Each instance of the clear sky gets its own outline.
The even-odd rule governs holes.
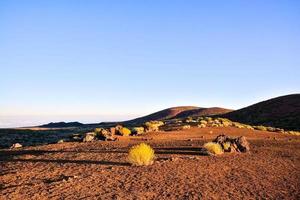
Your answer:
[[[71,0],[27,1],[0,0],[0,114],[2,121],[12,116],[74,116],[81,116],[77,119],[96,121],[130,118],[173,106],[188,105],[195,105],[204,107],[217,106],[236,109],[276,96],[300,92],[300,1],[282,0],[275,1],[261,0],[244,1],[198,0],[147,0],[143,1],[137,0]],[[103,116],[92,118],[86,118],[82,116]]]

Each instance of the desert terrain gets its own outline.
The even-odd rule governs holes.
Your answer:
[[[141,136],[134,136],[126,137],[118,136],[118,141],[97,141],[86,143],[70,142],[27,147],[13,150],[5,149],[0,150],[0,199],[6,200],[11,199],[125,199],[296,199],[300,199],[300,140],[299,136],[255,130],[243,129],[231,127],[208,127],[204,128],[193,128],[186,130],[163,132],[151,132]],[[220,134],[225,134],[231,136],[246,136],[250,144],[250,152],[244,153],[229,153],[213,156],[204,156],[199,154],[199,149],[205,142],[210,141]],[[154,148],[156,157],[154,164],[149,166],[131,166],[127,160],[127,154],[130,147],[141,142],[149,144]]]

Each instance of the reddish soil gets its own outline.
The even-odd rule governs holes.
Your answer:
[[[110,199],[296,199],[300,199],[300,137],[245,129],[227,128],[208,128],[196,129],[163,133],[152,133],[142,137],[121,138],[116,142],[70,143],[66,143],[24,148],[19,150],[0,150],[0,199]],[[233,136],[246,135],[251,145],[251,153],[243,153],[224,154],[219,156],[199,156],[199,148],[205,142],[214,138],[222,133]],[[128,164],[126,158],[129,147],[142,141],[151,144],[155,149],[157,157],[156,161],[152,166],[142,167],[133,167]]]

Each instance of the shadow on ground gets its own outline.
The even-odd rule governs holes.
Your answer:
[[[125,166],[130,166],[130,164],[125,162],[100,161],[98,160],[77,160],[55,159],[27,159],[17,158],[16,156],[28,155],[41,156],[39,155],[58,153],[95,153],[97,154],[108,153],[127,154],[129,149],[124,149],[122,150],[88,150],[90,151],[84,150],[69,151],[61,150],[20,150],[14,151],[16,150],[10,151],[11,150],[0,151],[0,162],[4,163],[9,162],[32,162],[37,163],[35,162],[54,163],[65,164],[69,163],[78,164],[96,164],[102,165]],[[155,148],[155,154],[159,154],[190,155],[201,155],[201,148],[183,147],[178,148]]]

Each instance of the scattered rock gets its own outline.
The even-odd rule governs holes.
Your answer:
[[[61,144],[59,143],[64,143],[66,141],[64,139],[61,139],[56,143]]]
[[[59,175],[59,176],[48,179],[43,180],[45,184],[46,183],[49,184],[57,182],[66,182],[76,178],[78,178],[78,176],[67,176],[63,174]]]
[[[205,128],[206,126],[206,124],[198,124],[197,127],[200,128]]]
[[[86,133],[83,139],[83,142],[90,142],[94,140],[95,140],[96,135],[97,134],[93,132],[90,132]]]
[[[173,157],[169,160],[173,161],[177,161],[179,159],[177,157]]]
[[[119,131],[124,127],[121,125],[117,125],[115,128],[115,133],[118,134],[119,134]]]
[[[22,146],[22,144],[18,143],[13,144],[10,148],[12,149],[21,148]]]
[[[107,130],[103,128],[96,128],[95,131],[97,139],[107,141],[115,141],[116,139],[115,134],[117,131],[118,130],[119,132],[119,128],[110,128],[110,131]]]
[[[190,129],[192,127],[189,125],[184,125],[182,128],[183,130]]]
[[[78,142],[82,141],[82,134],[81,134],[75,133],[77,134],[72,134],[70,137],[70,141]]]

